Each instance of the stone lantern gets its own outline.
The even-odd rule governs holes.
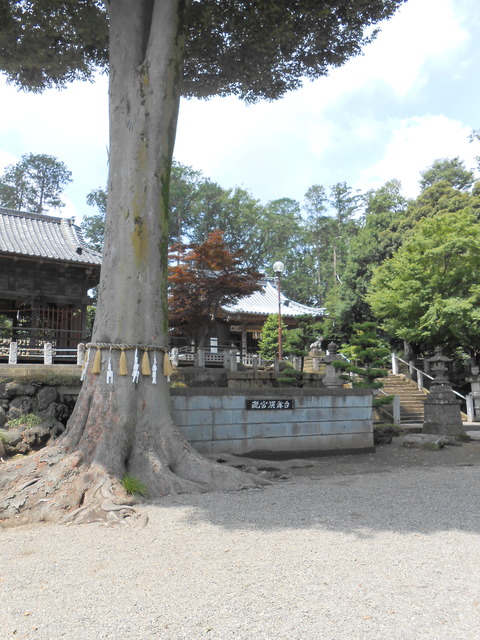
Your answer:
[[[423,433],[453,435],[465,432],[462,420],[460,408],[460,401],[453,392],[447,375],[452,359],[443,355],[441,347],[435,347],[435,355],[430,358],[426,359],[430,372],[434,377],[431,383],[430,392],[425,400],[424,409],[424,414]]]
[[[323,384],[328,387],[343,387],[343,382],[338,371],[333,365],[333,361],[338,361],[341,357],[338,353],[338,348],[335,342],[328,343],[328,355],[324,356],[322,359],[326,366],[325,369],[325,375],[323,379]]]
[[[431,384],[434,385],[441,384],[450,386],[447,373],[453,360],[443,355],[441,347],[437,346],[435,349],[435,355],[425,360],[428,364],[429,372],[433,375],[434,379]]]

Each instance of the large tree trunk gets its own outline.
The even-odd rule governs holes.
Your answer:
[[[233,489],[255,484],[254,477],[204,459],[181,436],[171,420],[168,385],[162,374],[163,350],[167,343],[167,298],[168,188],[178,109],[183,56],[185,0],[115,0],[109,5],[110,23],[110,171],[104,254],[95,328],[87,373],[77,405],[64,435],[55,446],[30,457],[21,464],[10,463],[2,475],[4,498],[0,503],[1,516],[18,521],[60,519],[83,521],[101,518],[108,514],[131,514],[130,509],[117,506],[127,498],[120,481],[126,471],[144,483],[151,498],[170,493],[217,488]],[[131,381],[135,346],[147,347],[151,366],[156,355],[159,368],[157,385],[150,375],[140,375],[137,384]],[[119,375],[119,345],[127,345],[128,375]],[[102,345],[100,373],[93,373],[95,345]],[[107,383],[107,367],[109,358],[114,372],[113,383]]]

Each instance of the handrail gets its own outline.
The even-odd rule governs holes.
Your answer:
[[[392,353],[392,369],[394,373],[398,373],[398,369],[396,366],[395,359],[405,364],[409,367],[410,373],[414,370],[419,374],[417,382],[418,382],[418,388],[429,391],[424,387],[423,382],[423,378],[424,376],[433,381],[435,380],[435,378],[424,372],[419,369],[409,362],[406,361],[399,357],[394,353]],[[452,389],[453,393],[466,402],[467,398],[458,392]]]
[[[422,371],[410,363],[397,356],[397,355],[393,353],[392,358],[394,357],[397,360],[405,364],[409,367],[410,370],[414,370],[421,374],[421,375],[426,377],[430,379],[430,380],[434,380],[434,377]]]

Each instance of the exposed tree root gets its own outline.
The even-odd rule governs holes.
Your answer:
[[[181,435],[170,417],[166,392],[162,395],[148,383],[137,389],[125,381],[120,380],[115,388],[91,376],[84,384],[77,405],[66,430],[56,443],[26,457],[12,459],[0,465],[0,525],[7,526],[41,522],[77,523],[98,522],[112,523],[119,522],[144,523],[141,514],[133,505],[142,501],[127,494],[121,480],[126,472],[145,486],[149,499],[154,500],[170,494],[205,492],[214,490],[231,491],[265,486],[281,476],[274,471],[258,471],[254,461],[242,467],[234,456],[220,464],[199,454]]]
[[[37,453],[21,459],[12,459],[0,467],[0,523],[4,526],[13,526],[30,523],[49,522],[111,522],[123,520],[127,518],[138,519],[139,515],[132,506],[133,498],[127,495],[120,482],[110,476],[99,467],[87,467],[83,465],[79,453],[66,454],[60,446],[50,446]]]
[[[290,469],[311,467],[315,465],[311,460],[303,459],[269,460],[246,457],[223,453],[221,454],[212,454],[206,457],[218,463],[230,465],[246,472],[254,474],[261,474],[264,478],[287,479],[288,476],[284,475]]]
[[[110,525],[117,523],[132,523],[145,525],[147,520],[134,504],[142,501],[127,494],[119,479],[111,476],[99,465],[85,465],[78,451],[69,453],[60,445],[48,447],[30,456],[10,460],[0,466],[0,526],[4,527],[45,522],[71,524],[101,522]],[[155,499],[170,494],[202,492],[213,490],[237,490],[268,485],[270,481],[250,465],[247,473],[227,464],[222,465],[201,456],[185,443],[185,452],[173,469],[163,463],[159,456],[154,454],[146,454],[148,473],[143,469],[143,476],[149,478],[148,486],[149,498]]]

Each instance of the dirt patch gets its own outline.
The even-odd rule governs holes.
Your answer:
[[[400,468],[446,466],[480,466],[480,441],[474,441],[445,446],[438,450],[408,448],[403,446],[405,436],[399,436],[394,438],[391,444],[378,445],[374,453],[322,457],[309,459],[314,465],[303,468],[288,468],[288,474],[295,477],[320,477],[330,475],[349,475],[390,472]]]

